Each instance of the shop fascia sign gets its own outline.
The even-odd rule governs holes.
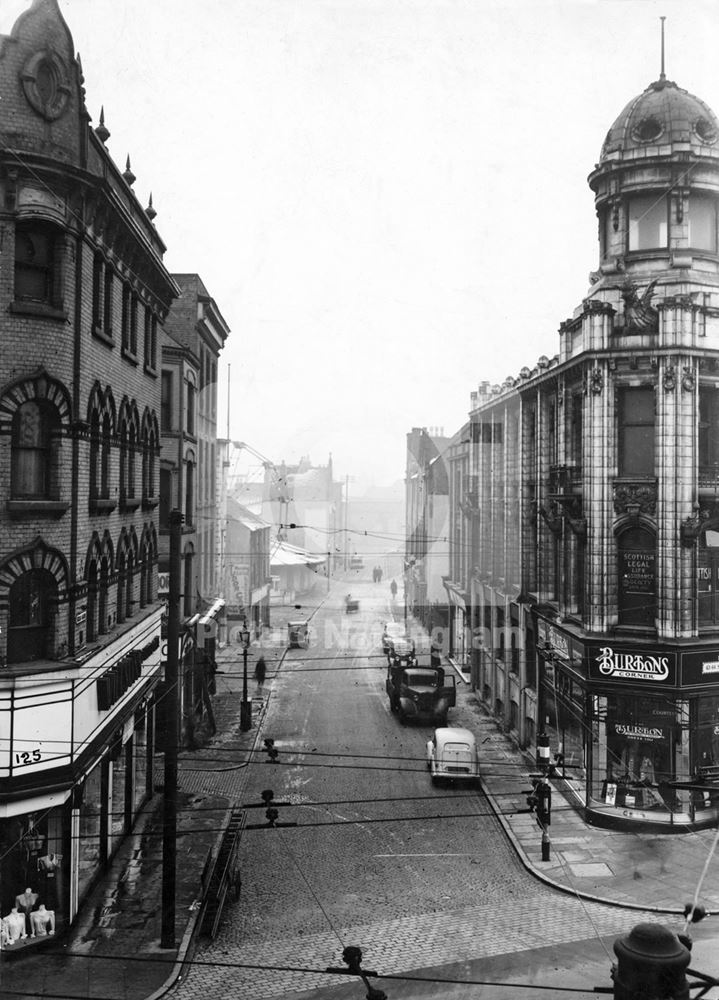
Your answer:
[[[660,740],[664,739],[664,732],[661,728],[644,726],[633,724],[625,724],[617,723],[614,727],[616,734],[631,740],[643,741]]]
[[[543,641],[545,653],[552,653],[556,658],[570,664],[580,665],[582,660],[582,652],[573,645],[571,637],[540,618],[538,624],[538,633],[540,641]]]
[[[668,680],[673,664],[673,656],[630,651],[616,650],[610,646],[604,646],[599,649],[594,661],[598,668],[598,672],[601,677],[616,679],[661,682]]]

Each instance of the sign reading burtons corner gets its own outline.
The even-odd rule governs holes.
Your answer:
[[[660,683],[664,686],[674,686],[676,682],[676,654],[672,652],[644,652],[635,648],[618,647],[606,645],[594,650],[590,658],[590,678],[596,680],[627,682],[649,682]]]

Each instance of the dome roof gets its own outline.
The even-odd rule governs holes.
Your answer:
[[[673,82],[662,78],[652,84],[641,94],[628,103],[609,130],[601,151],[600,160],[630,157],[665,155],[675,151],[678,143],[681,149],[703,156],[719,157],[719,122],[713,111],[703,101],[679,87]]]

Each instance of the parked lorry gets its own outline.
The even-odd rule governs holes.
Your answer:
[[[405,655],[390,652],[386,680],[386,689],[389,699],[391,712],[397,713],[402,724],[411,719],[421,721],[436,721],[438,725],[446,726],[448,709],[456,705],[456,691],[454,675],[447,677],[442,666],[420,666],[412,647],[407,645],[407,650],[401,650]]]

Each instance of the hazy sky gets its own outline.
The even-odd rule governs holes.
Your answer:
[[[232,368],[230,433],[276,461],[308,455],[319,464],[332,452],[338,476],[384,484],[404,473],[405,433],[413,426],[443,426],[451,434],[466,420],[470,391],[482,380],[496,382],[558,349],[557,326],[580,304],[598,260],[596,217],[586,178],[596,162],[606,131],[625,105],[660,74],[659,15],[667,15],[667,76],[719,110],[719,2],[713,0],[307,0],[59,0],[82,60],[89,111],[96,124],[104,104],[110,154],[123,166],[129,151],[141,203],[152,193],[170,271],[198,271],[233,331],[223,354],[221,427],[224,434],[227,363]],[[0,0],[0,30],[4,31],[29,0]]]

